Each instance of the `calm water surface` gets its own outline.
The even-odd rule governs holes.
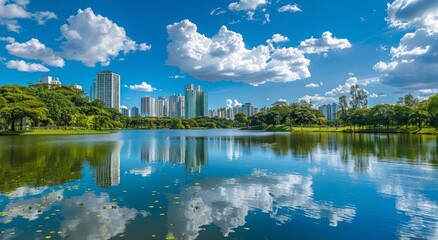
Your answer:
[[[438,239],[438,140],[436,136],[320,134],[280,134],[231,130],[162,130],[152,131],[121,131],[109,135],[16,137],[0,137],[0,238],[9,239],[216,239]]]

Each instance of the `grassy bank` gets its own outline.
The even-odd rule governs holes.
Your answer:
[[[37,129],[39,130],[19,131],[8,131],[0,132],[0,135],[15,136],[29,136],[50,135],[77,135],[96,134],[107,134],[111,132],[106,130],[101,131],[95,130],[70,129]]]
[[[343,133],[384,133],[407,134],[428,134],[433,135],[438,134],[438,130],[432,127],[425,127],[421,129],[415,126],[410,126],[406,129],[405,127],[395,128],[397,127],[383,128],[376,128],[378,129],[370,128],[363,128],[341,127],[335,128],[337,127],[308,127],[306,126],[302,128],[298,126],[292,127],[292,130],[289,126],[281,125],[274,126],[270,126],[266,128],[260,127],[255,127],[250,130],[261,130],[273,132],[320,132]]]

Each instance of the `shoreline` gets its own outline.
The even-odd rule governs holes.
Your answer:
[[[407,129],[403,128],[375,129],[355,129],[348,127],[325,127],[321,128],[317,127],[294,127],[290,130],[288,126],[280,125],[278,126],[272,126],[265,128],[256,127],[252,129],[245,128],[221,128],[223,129],[234,129],[242,131],[278,132],[301,133],[331,133],[354,134],[401,134],[424,135],[438,135],[438,130],[432,127],[425,127],[421,129],[415,128]],[[159,129],[129,128],[124,129],[101,130],[70,129],[42,129],[23,131],[17,131],[13,132],[9,130],[0,132],[0,136],[39,136],[62,135],[82,135],[109,134],[115,131],[126,130],[211,130],[208,128],[174,129],[167,128]],[[222,129],[220,128],[213,128],[216,129]]]

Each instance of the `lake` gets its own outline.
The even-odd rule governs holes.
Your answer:
[[[105,135],[55,136],[0,136],[0,238],[9,239],[243,239],[438,239],[438,136],[305,133],[273,133],[230,130],[127,130]]]

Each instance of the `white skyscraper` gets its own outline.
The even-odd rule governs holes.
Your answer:
[[[160,117],[168,117],[169,115],[169,100],[164,98],[165,97],[159,97],[155,102],[155,116]]]
[[[179,118],[183,119],[185,115],[185,97],[180,94],[173,94],[169,99],[169,116],[172,118]]]
[[[141,113],[141,116],[152,117],[156,116],[155,115],[155,100],[154,98],[149,96],[144,96],[146,97],[141,98],[141,105],[140,109]]]
[[[97,73],[96,82],[96,99],[102,100],[107,107],[119,109],[120,107],[120,75],[110,71],[104,71]]]
[[[39,83],[43,84],[56,85],[61,85],[61,83],[58,77],[54,78],[51,76],[42,76],[38,82]]]

